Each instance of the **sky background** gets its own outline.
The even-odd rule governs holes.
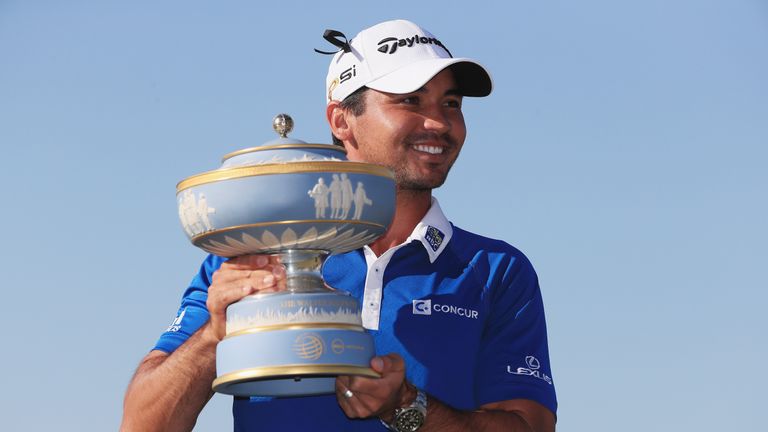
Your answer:
[[[409,1],[343,2],[0,0],[0,168],[3,283],[0,430],[116,431],[121,417],[123,394],[135,367],[174,318],[180,296],[205,254],[188,243],[177,219],[175,184],[183,178],[218,167],[221,155],[272,140],[271,119],[278,112],[289,112],[297,123],[292,136],[311,142],[330,142],[324,115],[324,80],[329,57],[313,53],[313,48],[330,49],[320,36],[326,28],[339,29],[351,37],[363,28],[385,19],[406,18],[419,23],[440,38],[455,55],[474,57],[490,69],[496,86],[491,97],[464,101],[469,134],[464,149],[445,186],[434,192],[450,219],[458,226],[512,243],[528,255],[539,273],[547,313],[553,372],[560,404],[559,431],[748,431],[762,429],[767,380],[768,232],[768,2],[756,0]],[[217,395],[201,414],[196,431],[228,430],[231,426],[230,398]]]

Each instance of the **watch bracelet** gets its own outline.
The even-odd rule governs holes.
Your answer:
[[[426,420],[427,408],[427,395],[422,390],[415,386],[417,392],[416,397],[412,403],[407,406],[397,408],[396,407],[391,425],[380,418],[380,422],[389,430],[395,432],[402,432],[394,426],[397,424],[399,415],[404,411],[412,409],[419,411],[422,415],[422,424]]]

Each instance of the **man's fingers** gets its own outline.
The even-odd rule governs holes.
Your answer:
[[[215,272],[212,276],[212,282],[226,284],[234,281],[248,279],[255,270],[244,269],[240,270],[230,269],[220,269]]]
[[[207,303],[207,307],[212,314],[223,314],[226,309],[226,307],[248,295],[252,294],[256,289],[255,284],[244,281],[245,283],[238,284],[234,283],[221,283],[217,285],[215,290],[209,290],[209,295]]]
[[[209,289],[208,307],[211,312],[222,312],[229,305],[247,296],[261,292],[273,292],[285,288],[285,272],[278,266],[273,268],[268,266],[259,270],[221,270],[214,273],[213,283]]]
[[[373,412],[370,406],[372,397],[362,389],[355,387],[350,377],[338,376],[336,382],[336,395],[339,404],[347,416],[351,418],[365,418],[370,416]]]
[[[240,281],[248,281],[258,286],[260,281],[269,277],[278,281],[285,278],[285,270],[283,266],[271,264],[257,269],[220,269],[213,274],[213,282],[225,284]]]
[[[373,370],[383,375],[394,372],[401,372],[405,370],[405,366],[403,358],[395,353],[391,353],[384,356],[378,356],[373,358],[370,363]]]
[[[266,255],[260,254],[258,255],[245,255],[229,259],[222,264],[221,268],[228,268],[238,270],[251,270],[261,268],[271,264],[275,266],[282,266],[281,260],[279,255]]]
[[[361,376],[338,376],[336,382],[336,393],[339,404],[346,414],[351,418],[365,418],[378,415],[393,410],[401,399],[400,394],[404,385],[405,373],[405,362],[401,356],[393,353],[382,356],[374,357],[369,364],[377,372],[381,374],[381,378],[373,378]],[[347,398],[345,394],[346,390],[350,390],[353,395]]]
[[[374,357],[371,361],[370,363],[373,370],[381,374],[383,374],[385,369],[385,362],[383,358],[381,357]]]
[[[237,257],[228,260],[222,264],[222,268],[229,268],[241,270],[254,269],[260,268],[266,266],[270,261],[270,257],[266,255],[245,255]]]

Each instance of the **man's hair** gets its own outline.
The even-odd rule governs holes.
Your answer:
[[[359,116],[363,114],[365,110],[365,92],[370,89],[366,86],[363,86],[352,93],[340,102],[340,107],[355,116]],[[343,146],[343,142],[334,135],[332,133],[332,140],[334,145]]]

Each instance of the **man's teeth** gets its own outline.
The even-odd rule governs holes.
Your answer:
[[[413,147],[418,151],[425,152],[432,154],[442,154],[443,152],[443,148],[438,146],[417,145]]]

